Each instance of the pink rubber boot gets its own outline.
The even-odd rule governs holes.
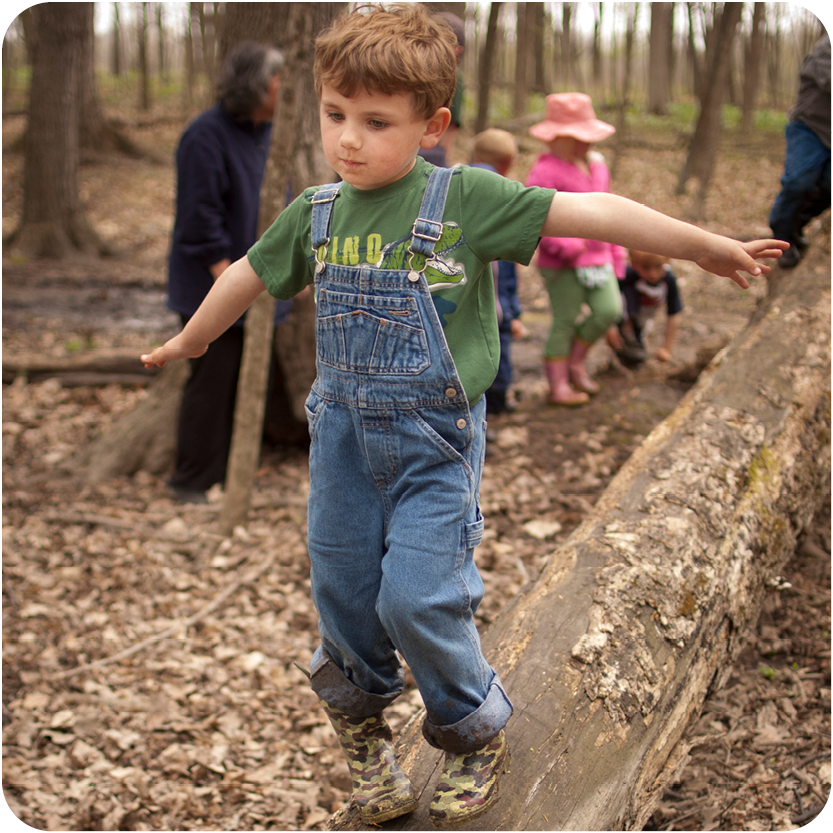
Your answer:
[[[591,345],[586,344],[576,338],[573,343],[568,363],[569,367],[569,379],[573,386],[584,393],[592,395],[598,393],[600,389],[599,385],[587,374],[584,364],[587,354]]]
[[[550,388],[549,403],[569,407],[580,406],[587,403],[589,398],[586,393],[573,390],[569,383],[568,374],[568,359],[559,359],[545,358],[545,369]]]

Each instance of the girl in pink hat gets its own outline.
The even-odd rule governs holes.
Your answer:
[[[552,313],[551,327],[545,347],[545,367],[550,389],[549,400],[555,405],[576,406],[587,403],[589,394],[597,393],[600,386],[587,374],[584,360],[590,347],[621,315],[621,296],[617,278],[625,275],[626,253],[621,247],[604,242],[575,238],[543,237],[538,247],[537,261],[550,298]],[[601,155],[591,149],[593,144],[615,133],[614,127],[596,118],[590,97],[580,92],[551,94],[546,101],[546,119],[530,127],[530,135],[546,143],[547,151],[540,156],[527,175],[526,184],[572,192],[610,191],[610,173]],[[577,322],[583,304],[587,304],[591,314]]]

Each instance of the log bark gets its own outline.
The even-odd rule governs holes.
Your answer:
[[[772,283],[773,290],[745,329],[716,357],[678,407],[648,438],[619,472],[585,521],[551,557],[539,577],[522,590],[485,634],[484,648],[514,702],[515,712],[507,727],[513,758],[496,807],[469,825],[468,830],[596,830],[641,829],[686,762],[685,730],[698,715],[709,690],[721,687],[758,616],[767,587],[795,550],[796,539],[830,491],[830,296],[828,231],[826,252],[800,273]],[[430,830],[427,809],[439,771],[440,755],[420,738],[421,713],[405,727],[398,756],[422,800],[416,812],[388,824],[389,829]],[[355,811],[350,806],[331,820],[330,829],[358,829]]]

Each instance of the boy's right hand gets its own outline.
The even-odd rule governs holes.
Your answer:
[[[187,358],[196,358],[202,355],[207,351],[208,345],[196,346],[186,344],[180,334],[171,339],[163,345],[146,354],[141,354],[140,359],[145,367],[149,369],[155,366],[164,367],[167,362]]]

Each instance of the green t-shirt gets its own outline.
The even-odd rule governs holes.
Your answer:
[[[486,170],[461,166],[453,171],[443,218],[444,231],[424,272],[460,378],[470,402],[475,402],[494,381],[499,358],[499,344],[491,261],[502,260],[527,264],[534,253],[554,191],[527,187]],[[433,166],[418,157],[414,169],[397,182],[376,190],[360,190],[344,183],[335,202],[326,261],[341,265],[373,264],[382,268],[405,269],[412,225],[417,216],[428,177]],[[317,188],[308,189],[284,210],[247,255],[251,265],[273,297],[289,300],[313,280],[314,258],[311,247],[311,196]]]

